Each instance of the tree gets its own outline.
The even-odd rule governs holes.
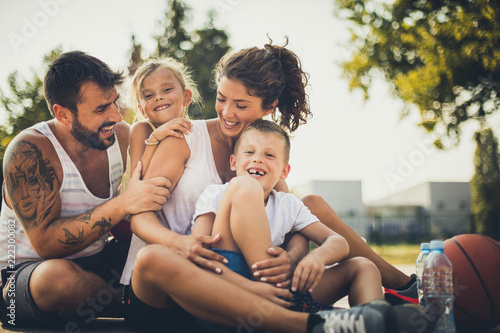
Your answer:
[[[30,81],[20,78],[17,71],[15,71],[9,75],[7,80],[9,85],[10,91],[9,97],[0,88],[0,102],[8,116],[8,125],[4,126],[0,126],[0,162],[3,166],[3,159],[6,148],[13,138],[21,131],[41,121],[52,119],[52,115],[50,113],[43,94],[43,77],[39,76],[34,69],[32,71],[33,77]],[[43,57],[43,67],[46,67],[62,53],[62,49],[58,46]],[[0,183],[3,183],[3,171],[2,169]]]
[[[475,139],[477,146],[474,159],[475,169],[475,173],[471,181],[472,202],[471,209],[474,216],[474,227],[476,232],[489,236],[500,241],[500,170],[498,156],[498,140],[494,135],[492,130],[489,128],[476,132]]]
[[[142,65],[143,61],[141,57],[142,50],[142,46],[141,44],[137,44],[135,40],[135,35],[132,35],[131,39],[132,43],[132,47],[130,53],[130,57],[128,69],[129,73],[129,76],[133,76],[136,70]]]
[[[187,52],[187,60],[190,67],[195,69],[194,76],[195,82],[197,82],[199,91],[204,103],[202,106],[196,105],[190,109],[190,116],[194,118],[203,119],[209,119],[217,116],[215,108],[217,85],[215,81],[214,70],[215,66],[222,57],[230,48],[228,42],[228,37],[224,30],[221,30],[214,27],[212,14],[209,14],[209,21],[203,29],[195,30],[193,34],[193,48]]]
[[[173,57],[187,65],[193,72],[193,79],[197,83],[200,94],[204,102],[204,106],[197,106],[191,107],[189,116],[194,119],[204,119],[211,118],[216,116],[215,107],[216,89],[216,85],[213,79],[213,69],[219,60],[230,48],[228,42],[228,37],[225,31],[215,28],[213,22],[213,11],[208,14],[208,21],[202,29],[198,29],[188,33],[184,27],[189,21],[188,14],[190,10],[181,0],[169,0],[169,8],[166,12],[162,23],[165,27],[163,34],[155,37],[157,44],[157,48],[155,52],[152,56],[164,55]]]
[[[344,74],[350,81],[350,89],[361,88],[365,94],[365,98],[369,97],[368,89],[375,71],[381,72],[390,84],[395,95],[408,104],[402,112],[406,114],[416,107],[421,115],[421,125],[429,131],[434,131],[442,137],[434,142],[438,148],[447,148],[459,142],[461,124],[472,119],[484,124],[488,115],[499,109],[500,101],[500,2],[496,0],[447,0],[443,1],[421,0],[396,0],[390,3],[376,0],[336,0],[336,14],[352,23],[353,58],[343,64]]]
[[[192,48],[191,38],[187,33],[184,27],[185,21],[187,19],[186,14],[191,10],[181,0],[169,0],[168,4],[168,8],[164,14],[163,20],[160,24],[165,27],[162,35],[155,36],[157,43],[157,47],[155,55],[163,55],[173,57],[180,61],[184,59],[187,50]]]

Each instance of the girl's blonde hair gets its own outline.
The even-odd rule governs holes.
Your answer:
[[[136,110],[142,99],[143,98],[141,90],[142,84],[145,78],[155,71],[155,70],[164,68],[169,70],[173,73],[180,83],[183,90],[189,89],[192,93],[192,99],[190,105],[193,104],[202,105],[202,100],[196,85],[192,77],[192,74],[188,67],[175,59],[170,57],[159,57],[157,58],[149,59],[136,70],[131,83],[128,89],[128,104],[131,109]],[[136,118],[144,118],[141,112],[136,112]],[[185,116],[187,116],[188,105],[185,110]]]

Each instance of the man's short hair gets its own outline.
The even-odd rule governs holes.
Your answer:
[[[50,112],[54,117],[53,106],[57,104],[69,109],[73,114],[77,115],[77,107],[80,103],[82,98],[81,88],[84,83],[93,82],[103,89],[110,89],[122,83],[124,79],[122,72],[115,72],[111,70],[109,66],[100,60],[81,51],[73,51],[64,53],[50,65],[44,80],[44,89],[45,97]]]

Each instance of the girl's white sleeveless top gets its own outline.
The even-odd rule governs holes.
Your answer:
[[[165,227],[182,235],[186,235],[190,233],[191,227],[191,221],[194,214],[197,200],[205,188],[209,185],[222,183],[221,179],[218,174],[213,156],[212,147],[206,123],[204,120],[193,121],[193,131],[189,134],[184,136],[190,150],[190,156],[185,165],[184,172],[161,211],[157,213],[158,218]],[[134,234],[132,240],[127,260],[121,280],[122,284],[128,285],[130,280],[135,259],[138,251],[147,244]]]

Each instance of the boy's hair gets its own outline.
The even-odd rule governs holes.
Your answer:
[[[76,116],[78,112],[77,106],[81,103],[82,95],[81,87],[84,83],[91,82],[95,83],[102,89],[110,89],[122,83],[124,78],[121,72],[115,72],[111,70],[109,66],[100,60],[81,51],[70,51],[63,54],[50,65],[45,77],[43,86],[45,97],[50,112],[54,117],[53,107],[56,103],[68,109]]]
[[[284,160],[285,164],[288,163],[291,145],[289,136],[287,132],[281,127],[277,124],[271,121],[262,119],[258,119],[253,122],[249,125],[243,130],[235,143],[233,150],[234,154],[237,150],[241,139],[245,133],[252,129],[254,129],[262,133],[270,133],[275,134],[281,137],[285,143],[284,148]]]
[[[183,90],[189,89],[192,93],[192,102],[195,104],[201,104],[201,98],[196,85],[192,77],[191,71],[183,64],[171,57],[160,57],[148,60],[137,69],[134,75],[128,90],[128,104],[131,109],[136,110],[138,105],[140,104],[143,97],[142,94],[141,89],[144,79],[156,70],[163,68],[171,71],[180,83]],[[136,112],[136,116],[140,114]]]

